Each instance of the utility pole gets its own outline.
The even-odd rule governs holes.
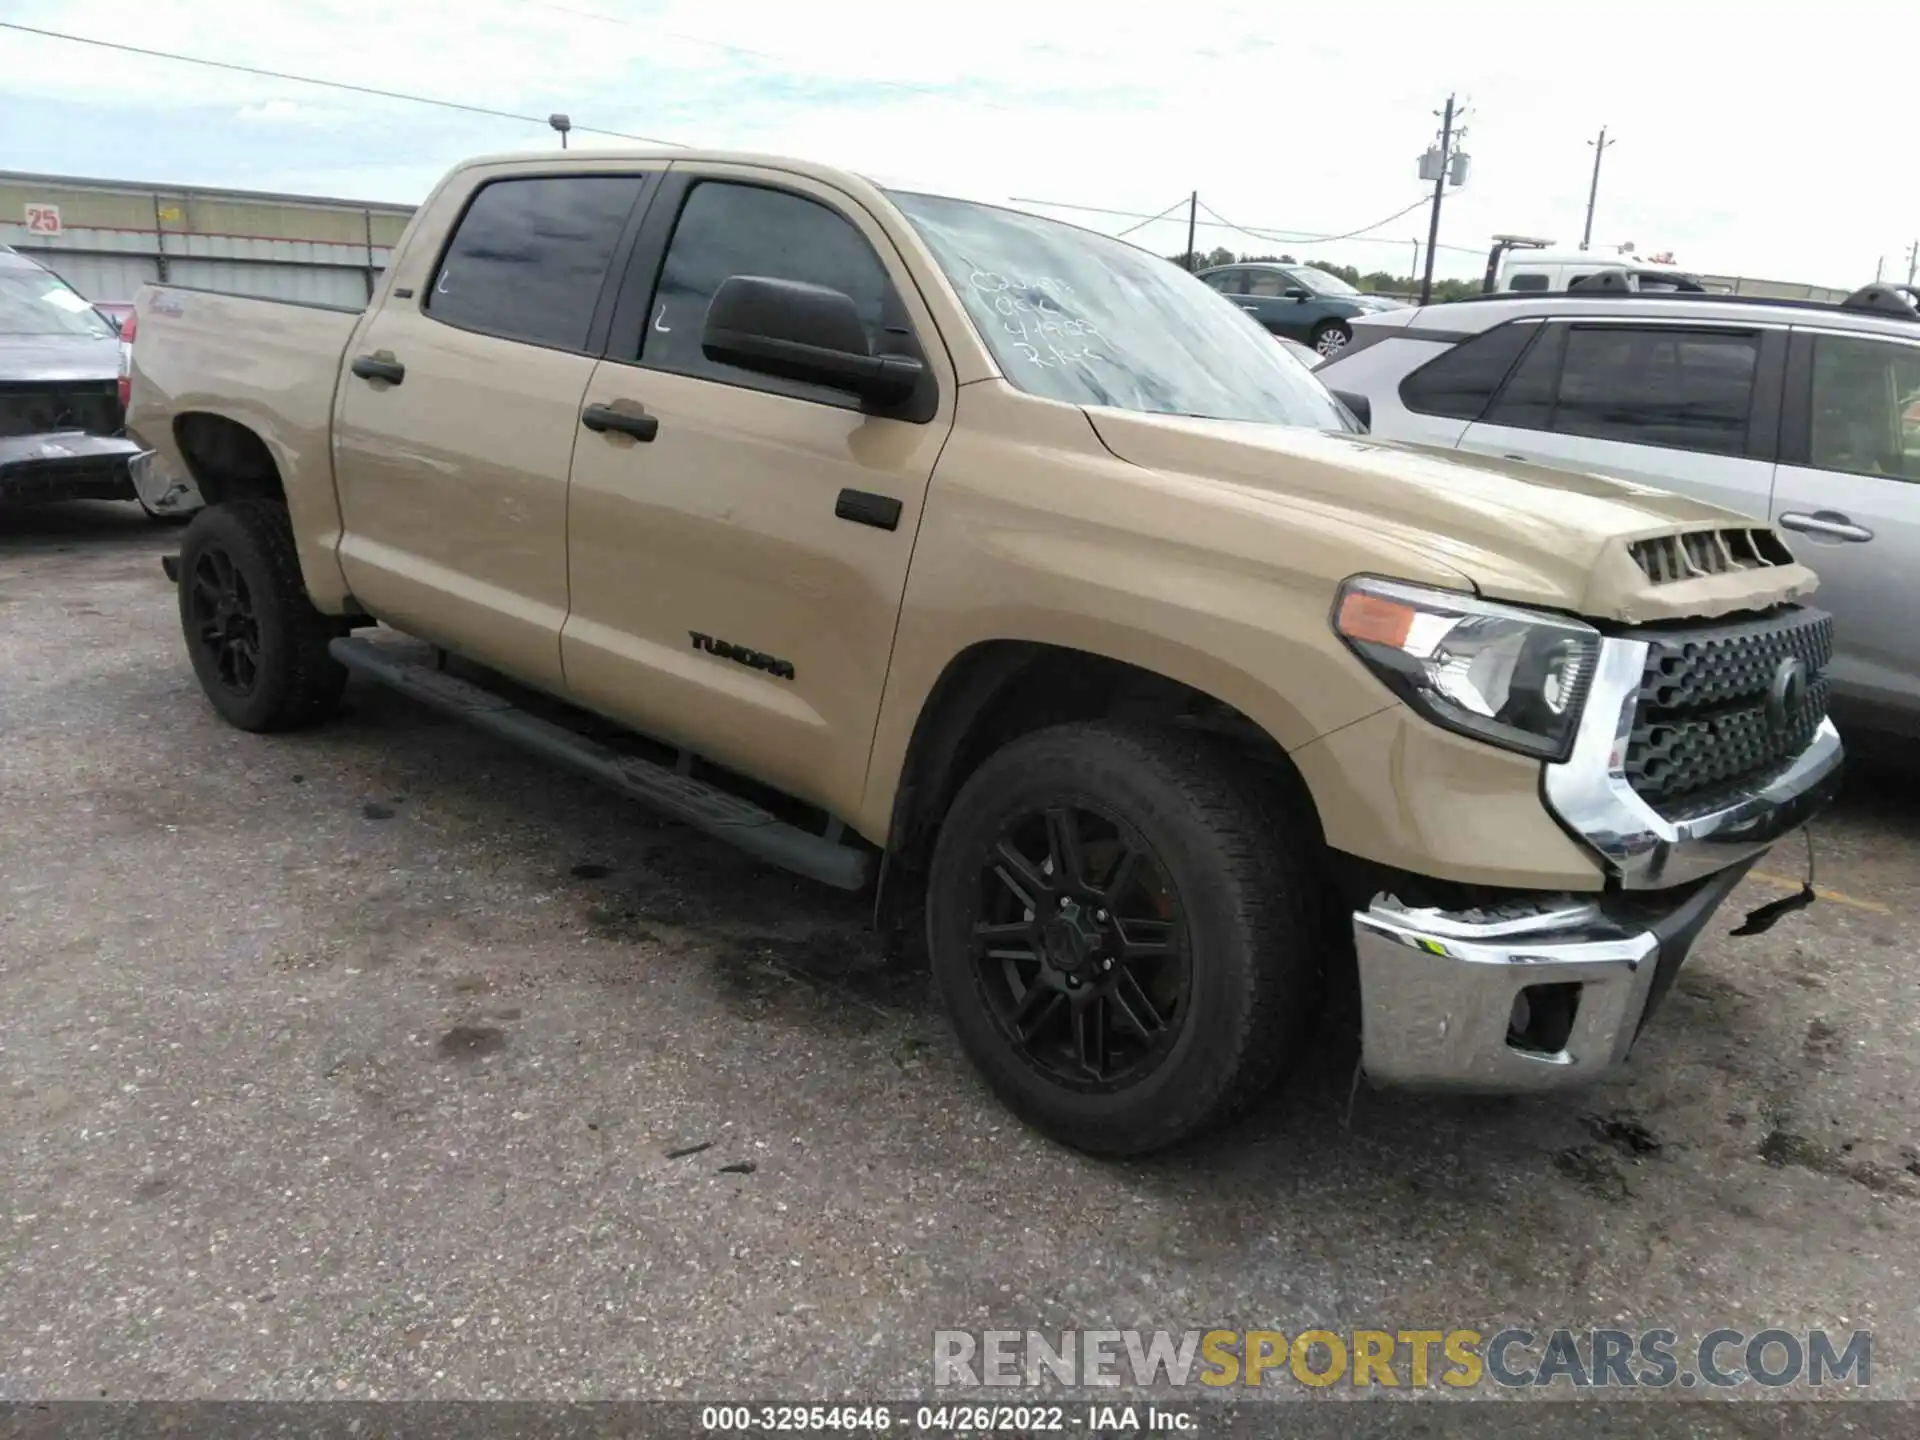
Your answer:
[[[1420,294],[1420,302],[1423,307],[1430,303],[1439,224],[1452,142],[1455,111],[1455,96],[1450,94],[1445,104],[1431,208],[1427,250]]]
[[[1197,257],[1195,253],[1197,216],[1197,190],[1190,194],[1188,241],[1186,250],[1187,268],[1191,274],[1197,269]]]
[[[1600,130],[1598,140],[1586,142],[1595,148],[1595,152],[1585,224],[1579,250],[1584,251],[1589,248],[1603,152],[1612,142],[1607,139],[1604,125]]]
[[[1910,248],[1907,275],[1907,284],[1912,285],[1915,280],[1916,270],[1920,268],[1920,239],[1916,239]]]
[[[1875,283],[1878,284],[1882,282],[1884,269],[1884,263],[1885,257],[1883,255],[1877,258],[1876,269]]]

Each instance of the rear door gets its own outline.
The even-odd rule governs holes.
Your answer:
[[[568,608],[566,491],[581,401],[607,330],[615,256],[630,242],[642,199],[661,167],[580,163],[544,172],[523,166],[476,167],[451,181],[461,192],[436,199],[459,214],[439,253],[405,254],[392,288],[351,341],[335,407],[332,444],[342,520],[341,565],[353,594],[371,613],[539,686],[561,689],[560,632]]]
[[[1796,329],[1793,338],[1771,517],[1822,582],[1813,602],[1836,616],[1839,651],[1833,670],[1843,715],[1876,727],[1920,736],[1920,405],[1920,342],[1851,333]]]
[[[571,480],[571,610],[562,641],[570,691],[584,703],[844,816],[859,803],[911,553],[935,461],[953,422],[954,374],[929,314],[884,228],[856,198],[802,176],[719,162],[677,162],[651,208],[615,317],[608,353],[584,395],[585,404],[652,418],[644,438],[618,429],[580,430]],[[928,370],[911,419],[866,414],[851,395],[741,370],[705,357],[700,331],[715,290],[732,275],[755,275],[821,284],[853,296],[876,353],[914,354]]]
[[[1607,475],[1689,495],[1754,517],[1766,518],[1778,437],[1779,407],[1787,333],[1782,326],[1725,326],[1699,321],[1562,319],[1549,322],[1479,420],[1465,428],[1458,448]]]

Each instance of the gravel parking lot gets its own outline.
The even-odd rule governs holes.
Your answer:
[[[75,505],[0,517],[0,1398],[806,1397],[926,1393],[934,1328],[1475,1328],[1872,1329],[1875,1393],[1920,1395],[1920,1120],[1914,962],[1920,951],[1920,785],[1861,771],[1818,836],[1823,903],[1753,940],[1714,929],[1621,1079],[1574,1100],[1440,1101],[1361,1092],[1345,1125],[1353,1044],[1331,1035],[1295,1084],[1241,1128],[1151,1164],[1102,1165],[1056,1148],[1014,1125],[961,1063],[919,974],[874,960],[859,903],[783,876],[357,681],[344,716],[314,733],[270,740],[225,729],[194,687],[159,560],[179,539],[124,507]],[[1734,900],[1743,909],[1794,888],[1798,849],[1771,856]]]

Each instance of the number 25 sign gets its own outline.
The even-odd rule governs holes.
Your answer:
[[[29,233],[41,235],[60,235],[63,229],[58,205],[28,203],[25,207],[26,228]]]

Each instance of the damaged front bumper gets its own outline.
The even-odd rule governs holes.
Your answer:
[[[1845,757],[1833,721],[1822,718],[1804,749],[1772,774],[1712,808],[1665,816],[1636,793],[1625,772],[1647,652],[1644,642],[1606,639],[1581,726],[1567,761],[1543,767],[1542,796],[1549,810],[1595,855],[1605,873],[1605,890],[1591,895],[1515,891],[1477,909],[1414,908],[1383,892],[1352,917],[1361,993],[1364,1069],[1378,1083],[1435,1089],[1522,1092],[1588,1084],[1623,1061],[1705,925],[1753,864],[1777,841],[1804,826],[1839,790]]]
[[[136,472],[150,453],[137,442],[123,437],[94,435],[78,431],[56,431],[42,434],[0,437],[0,504],[18,504],[79,499],[127,500],[137,498]]]
[[[1517,895],[1498,905],[1468,912],[1408,908],[1383,895],[1353,918],[1361,996],[1364,1069],[1375,1083],[1430,1089],[1525,1092],[1588,1084],[1625,1060],[1644,1024],[1666,992],[1702,928],[1753,863],[1750,859],[1679,890],[1639,896]]]

